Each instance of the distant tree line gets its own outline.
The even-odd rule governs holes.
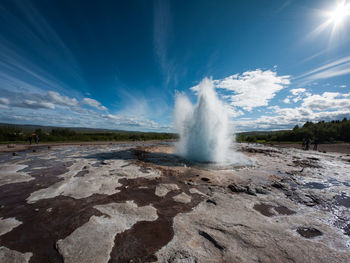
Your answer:
[[[179,137],[176,134],[170,133],[142,132],[130,132],[126,131],[110,132],[81,132],[77,131],[67,128],[55,128],[48,131],[40,129],[28,130],[24,130],[14,125],[9,125],[0,127],[0,142],[29,142],[29,138],[35,134],[39,136],[39,142],[62,142],[87,141],[85,142],[94,141],[135,141],[158,140],[175,139]]]
[[[254,132],[242,133],[238,134],[236,140],[240,142],[301,142],[309,137],[312,140],[318,140],[319,143],[331,143],[336,141],[345,142],[350,142],[350,121],[345,118],[342,121],[336,120],[328,122],[322,121],[316,123],[310,122],[306,122],[301,128],[297,125],[291,130],[278,131],[272,132]]]

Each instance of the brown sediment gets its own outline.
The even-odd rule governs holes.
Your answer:
[[[48,187],[62,180],[57,176],[68,171],[67,167],[71,164],[67,163],[53,162],[51,167],[41,169],[31,170],[31,168],[39,165],[40,161],[33,159],[27,162],[28,164],[32,161],[32,166],[26,168],[21,171],[27,171],[27,173],[35,179],[28,182],[8,184],[0,187],[0,202],[3,207],[0,211],[0,217],[7,218],[14,217],[23,223],[0,238],[0,244],[10,249],[22,252],[33,252],[31,262],[63,262],[61,257],[55,249],[55,245],[60,233],[64,236],[70,229],[63,226],[62,219],[71,216],[72,211],[78,211],[69,205],[69,198],[63,198],[64,200],[60,197],[47,200],[42,200],[34,204],[28,204],[26,200],[32,192]],[[54,208],[52,213],[45,211],[49,208]],[[46,164],[45,160],[41,160],[41,165]]]
[[[64,239],[76,229],[88,222],[91,216],[98,216],[103,215],[93,206],[117,202],[124,202],[131,199],[139,206],[152,205],[157,209],[158,219],[152,222],[141,221],[137,223],[130,229],[116,236],[115,245],[111,253],[111,262],[127,262],[131,260],[135,262],[156,261],[155,253],[172,239],[174,234],[172,226],[174,217],[179,213],[188,212],[202,200],[200,195],[189,193],[189,187],[183,182],[184,178],[179,178],[180,173],[170,169],[160,169],[163,174],[161,178],[151,180],[143,178],[118,180],[122,185],[118,194],[108,195],[95,194],[86,198],[78,199],[62,196],[41,200],[29,205],[26,200],[33,192],[46,188],[62,180],[59,176],[67,171],[72,162],[62,162],[40,159],[32,155],[24,157],[29,161],[24,162],[29,167],[22,169],[35,179],[28,182],[8,184],[0,187],[0,217],[7,218],[13,217],[22,222],[22,224],[0,237],[0,245],[23,253],[28,252],[34,253],[29,262],[63,262],[63,258],[56,249],[56,242],[60,239]],[[155,195],[155,188],[160,183],[176,183],[181,190],[172,191],[165,197],[159,197]],[[176,203],[172,197],[184,191],[192,196],[192,200],[189,204]],[[155,164],[138,161],[142,171],[146,174],[151,167],[155,168]],[[82,176],[89,171],[83,168],[76,176]],[[46,168],[35,169],[41,167]],[[142,186],[148,188],[140,188]]]
[[[157,209],[158,219],[151,222],[142,221],[137,223],[130,229],[116,236],[115,241],[115,245],[111,253],[111,258],[109,262],[153,262],[157,260],[155,253],[169,242],[172,238],[174,234],[173,227],[173,218],[179,213],[183,213],[188,212],[199,203],[203,199],[198,195],[193,195],[190,203],[186,204],[175,202],[172,197],[183,191],[188,193],[188,186],[180,181],[176,174],[171,176],[164,176],[160,179],[156,180],[149,180],[142,178],[127,180],[120,180],[124,187],[122,192],[116,195],[123,195],[133,200],[140,206],[151,204]],[[155,186],[160,183],[177,183],[180,189],[171,192],[164,197],[159,197],[155,195]],[[147,186],[147,189],[143,188],[140,189],[139,186]],[[168,171],[168,175],[172,173]]]

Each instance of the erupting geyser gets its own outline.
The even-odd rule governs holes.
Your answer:
[[[198,96],[198,102],[194,105],[191,103],[185,94],[178,94],[175,103],[175,124],[180,136],[180,140],[176,146],[177,154],[189,160],[203,162],[230,163],[241,163],[244,158],[241,154],[236,153],[232,150],[233,132],[230,128],[228,112],[227,107],[219,99],[216,93],[211,79],[205,78],[201,82],[197,88]]]

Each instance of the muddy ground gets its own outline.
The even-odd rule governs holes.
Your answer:
[[[146,143],[128,143],[89,145],[44,146],[24,149],[13,155],[13,151],[0,153],[0,262],[89,262],[93,263],[110,262],[265,262],[350,262],[350,154],[342,153],[304,151],[296,149],[242,144],[236,145],[236,150],[250,158],[252,165],[247,167],[191,163],[174,155],[172,142],[150,142]]]

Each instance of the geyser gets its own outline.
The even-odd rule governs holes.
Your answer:
[[[244,156],[233,151],[232,147],[233,139],[233,132],[230,127],[229,121],[228,108],[218,97],[216,93],[211,79],[205,78],[201,82],[196,88],[198,98],[197,102],[194,106],[185,94],[181,93],[176,95],[175,108],[175,124],[180,136],[180,140],[176,145],[176,150],[178,155],[189,160],[201,162],[206,162],[247,164],[247,160]]]

